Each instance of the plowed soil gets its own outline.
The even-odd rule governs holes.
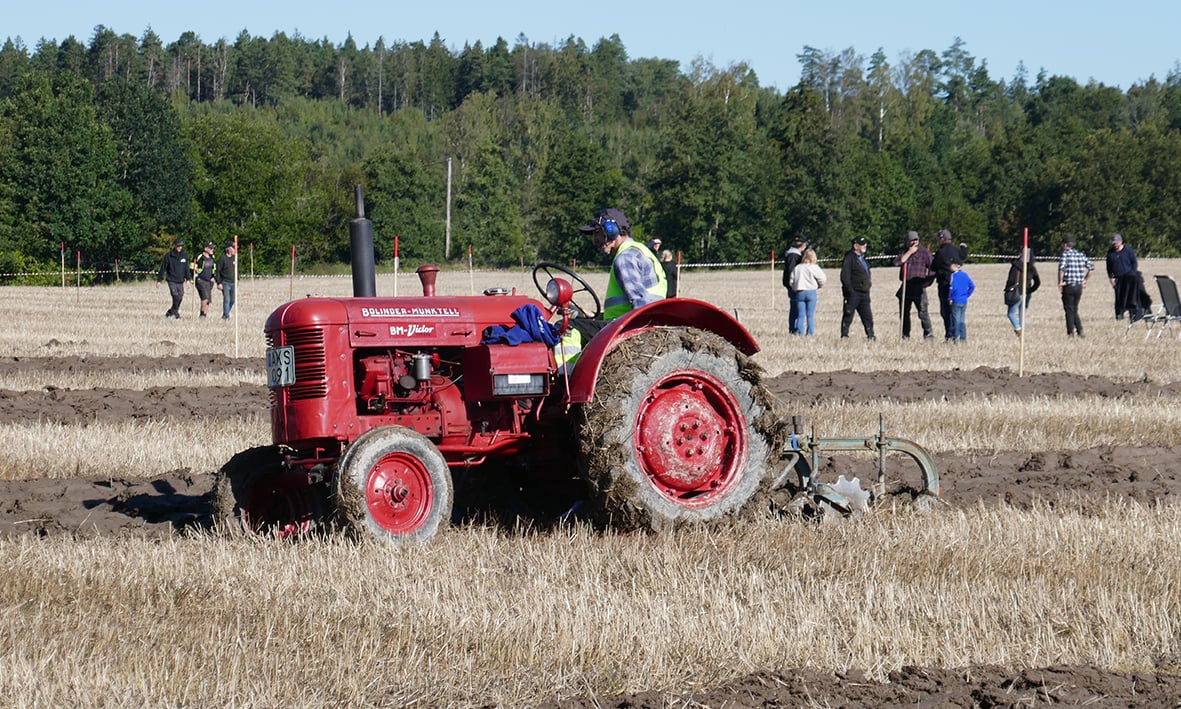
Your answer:
[[[651,693],[556,703],[550,707],[611,707],[964,706],[1013,707],[1045,704],[1180,707],[1181,677],[1163,673],[1118,673],[1091,667],[1056,667],[1021,670],[987,667],[952,669],[906,667],[892,674],[887,684],[856,675],[807,670],[754,675],[714,692],[673,697]],[[1040,500],[1082,507],[1103,497],[1143,501],[1176,500],[1181,493],[1180,447],[1135,448],[1111,447],[1052,452],[990,451],[934,455],[943,487],[942,498],[947,505],[1003,504],[1027,508]],[[163,470],[150,481],[88,478],[0,481],[0,536],[20,535],[92,537],[122,534],[159,538],[209,527],[214,470]],[[791,401],[833,400],[897,402],[968,396],[1174,396],[1181,395],[1181,384],[1130,383],[1066,374],[1033,375],[1018,379],[1014,371],[985,369],[943,372],[925,390],[922,384],[899,389],[895,372],[785,373],[767,382],[771,392]],[[256,414],[268,408],[268,393],[263,385],[246,383],[230,387],[127,389],[48,389],[28,392],[0,391],[0,422],[47,421],[83,425],[89,421],[145,418]],[[0,372],[172,369],[219,372],[228,368],[257,369],[257,362],[211,355],[149,362],[120,358],[53,359],[0,359]],[[842,473],[841,462],[832,459],[825,466]],[[159,401],[181,402],[162,413]]]

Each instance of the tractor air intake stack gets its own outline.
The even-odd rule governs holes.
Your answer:
[[[437,277],[439,270],[438,266],[431,264],[424,264],[416,270],[422,286],[424,297],[433,297],[435,294],[435,286]]]
[[[372,222],[365,217],[362,186],[355,185],[357,217],[351,221],[349,226],[352,269],[353,293],[354,297],[376,297],[375,272],[375,254]]]

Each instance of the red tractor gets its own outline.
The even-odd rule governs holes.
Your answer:
[[[421,266],[422,296],[374,297],[372,265],[354,258],[354,298],[310,297],[286,303],[270,314],[265,326],[273,444],[240,453],[223,467],[216,490],[221,521],[253,533],[293,535],[342,526],[394,541],[426,541],[452,520],[457,487],[481,490],[480,477],[528,472],[524,483],[553,498],[558,513],[576,499],[582,513],[605,524],[626,528],[654,529],[709,520],[739,512],[759,493],[783,482],[788,471],[808,468],[797,452],[783,452],[788,428],[759,381],[759,368],[748,359],[759,347],[745,328],[726,313],[703,301],[673,298],[652,303],[606,324],[583,348],[573,366],[559,367],[562,350],[539,341],[487,342],[489,328],[510,326],[524,306],[534,306],[562,332],[574,316],[600,316],[602,303],[586,280],[559,265],[539,264],[532,273],[544,302],[496,288],[476,296],[435,296],[436,267]],[[353,253],[372,253],[372,234],[354,235]],[[358,195],[359,221],[366,223]]]

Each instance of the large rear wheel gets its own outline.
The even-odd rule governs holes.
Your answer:
[[[759,382],[759,369],[717,335],[688,328],[659,328],[633,337],[621,343],[604,361],[593,402],[584,406],[581,451],[582,468],[592,491],[596,516],[615,527],[659,530],[677,524],[710,521],[742,510],[770,474],[771,436],[762,426],[768,399]]]
[[[401,426],[388,426],[373,429],[363,434],[347,448],[338,465],[336,476],[336,494],[341,520],[357,531],[363,531],[383,541],[398,542],[422,542],[433,538],[450,518],[453,501],[453,484],[446,461],[433,443],[421,434]]]
[[[327,487],[322,484],[308,484],[285,474],[279,449],[273,445],[252,448],[234,455],[219,471],[215,488],[215,526],[223,533],[235,534],[239,533],[291,537],[307,534],[323,528],[327,506]]]

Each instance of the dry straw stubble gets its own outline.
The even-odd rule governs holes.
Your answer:
[[[815,527],[777,520],[660,535],[596,535],[580,527],[543,535],[512,535],[479,528],[452,529],[429,547],[393,550],[373,543],[236,541],[199,537],[168,540],[0,540],[0,697],[15,706],[264,705],[526,705],[562,696],[654,689],[672,691],[712,686],[751,671],[795,667],[862,668],[876,678],[905,664],[952,666],[992,662],[1016,667],[1078,662],[1113,668],[1176,668],[1181,578],[1160,556],[1180,542],[1177,508],[1110,502],[1087,515],[1050,510],[972,509],[927,516],[887,513],[861,523]],[[999,302],[1003,266],[968,266],[980,289],[969,308],[969,344],[900,342],[889,335],[894,284],[889,270],[875,271],[878,342],[836,339],[839,293],[822,290],[817,338],[787,338],[784,291],[769,307],[774,273],[683,273],[684,294],[714,302],[739,316],[764,347],[756,359],[766,371],[901,370],[926,377],[950,368],[1016,367],[1018,349]],[[232,323],[163,320],[163,290],[139,285],[76,294],[58,289],[4,289],[0,295],[16,314],[0,341],[17,356],[142,356],[235,351]],[[943,450],[1008,439],[1033,451],[1094,445],[1094,420],[1135,423],[1107,435],[1162,445],[1177,443],[1176,401],[962,398],[892,406],[892,432]],[[1068,341],[1061,332],[1061,309],[1052,287],[1034,296],[1025,369],[1167,382],[1181,380],[1176,340],[1146,340],[1111,320],[1109,296],[1098,279],[1084,299],[1085,341]],[[92,434],[117,441],[128,474],[152,478],[176,466],[149,453],[160,446],[161,423],[143,420],[125,428],[7,426],[7,450],[55,456],[30,440],[54,435],[58,457],[81,474],[104,475]],[[290,287],[282,280],[243,284],[239,346],[243,356],[262,357],[261,323]],[[193,451],[215,436],[232,451],[266,442],[266,420],[251,420],[241,429],[222,431],[214,421],[176,427],[165,445]],[[876,429],[876,407],[828,402],[817,406],[825,435],[863,435]],[[503,284],[529,293],[528,274],[477,274],[474,289]],[[468,293],[467,275],[443,274],[441,292]],[[298,290],[347,294],[347,281],[325,281]],[[1011,423],[1015,411],[1025,414],[1022,438]]]

